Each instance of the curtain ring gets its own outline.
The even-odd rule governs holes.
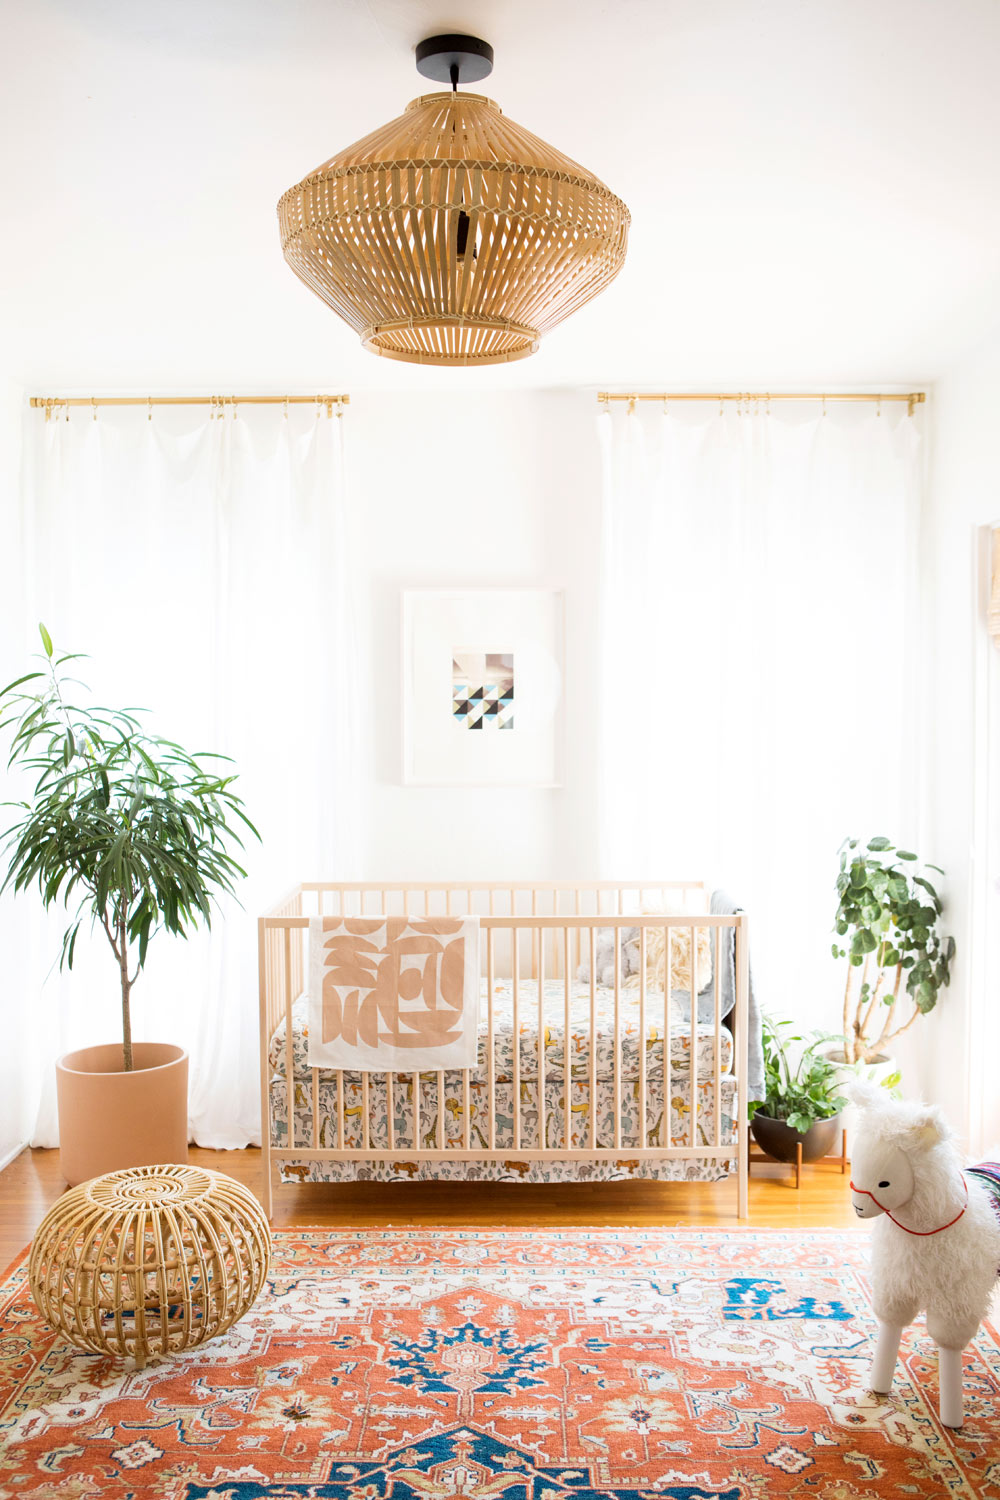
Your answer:
[[[91,401],[93,420],[96,421],[97,419],[97,402],[96,398],[92,396]]]
[[[288,418],[288,397],[286,396],[283,402],[283,416],[286,421]]]

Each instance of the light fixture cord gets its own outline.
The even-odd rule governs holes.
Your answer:
[[[460,71],[458,63],[452,63],[449,70],[453,93],[457,93]]]

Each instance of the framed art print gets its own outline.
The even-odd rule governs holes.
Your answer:
[[[432,785],[554,786],[560,784],[563,707],[563,593],[536,589],[487,588],[476,590],[404,590],[402,598],[403,658],[403,779],[408,783]]]

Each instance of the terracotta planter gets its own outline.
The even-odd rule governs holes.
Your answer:
[[[840,1115],[816,1122],[803,1134],[794,1129],[785,1122],[765,1116],[757,1111],[751,1121],[751,1131],[755,1140],[765,1153],[780,1162],[795,1163],[797,1143],[802,1142],[802,1162],[814,1161],[828,1154],[839,1138],[841,1124]]]
[[[56,1065],[62,1175],[71,1186],[106,1172],[132,1166],[187,1162],[187,1137],[188,1054],[182,1047],[163,1043],[134,1043],[133,1050],[134,1069],[127,1072],[123,1068],[121,1043],[93,1046],[66,1054]]]

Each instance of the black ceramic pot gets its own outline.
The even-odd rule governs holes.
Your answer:
[[[796,1162],[796,1147],[801,1141],[803,1162],[814,1161],[828,1154],[838,1138],[841,1128],[840,1114],[816,1122],[804,1134],[792,1128],[787,1122],[768,1117],[757,1111],[751,1121],[751,1132],[757,1143],[766,1154],[777,1161],[788,1163]]]

